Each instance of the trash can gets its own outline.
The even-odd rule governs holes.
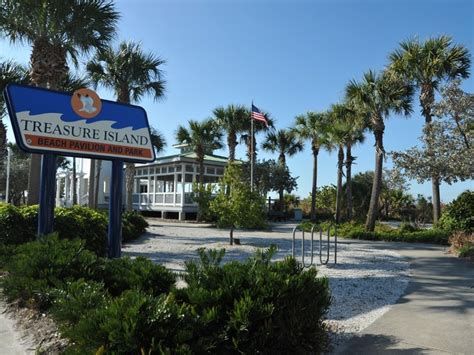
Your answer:
[[[294,220],[297,221],[302,221],[302,215],[303,217],[302,211],[303,210],[299,208],[295,208],[294,211]]]

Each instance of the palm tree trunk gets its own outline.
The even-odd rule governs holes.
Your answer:
[[[433,177],[432,182],[432,186],[433,202],[432,200],[433,206],[433,222],[434,224],[438,222],[441,215],[440,193],[440,182],[438,177]]]
[[[382,178],[383,158],[384,154],[383,141],[383,129],[381,130],[379,129],[374,132],[375,138],[375,167],[372,190],[368,213],[365,227],[367,231],[373,232],[375,228],[376,216],[377,218],[378,205],[380,194],[382,182]],[[381,122],[381,127],[383,127],[383,122]]]
[[[30,162],[28,178],[28,186],[27,205],[34,205],[39,203],[39,189],[40,181],[41,159],[41,155],[37,154],[32,154]]]
[[[280,190],[279,191],[279,196],[280,208],[280,212],[283,213],[284,213],[285,209],[284,192],[284,190],[282,189]]]
[[[3,122],[0,117],[0,171],[3,171],[4,159],[6,155],[7,151],[7,135],[6,128]]]
[[[311,206],[311,220],[314,221],[316,220],[316,200],[317,186],[318,156],[319,150],[317,147],[313,147],[313,174],[312,185]]]
[[[77,205],[77,182],[76,177],[77,173],[76,164],[76,159],[77,158],[73,157],[72,164],[72,187],[73,191],[72,195],[73,201],[73,205]]]
[[[347,220],[351,221],[353,217],[352,212],[353,207],[352,194],[352,190],[351,171],[352,161],[351,148],[351,144],[347,144],[346,149],[346,183],[347,215]]]
[[[284,213],[285,209],[284,192],[283,188],[282,190],[279,190],[280,208],[280,212],[283,213]],[[282,152],[280,152],[278,160],[280,165],[284,167],[285,165],[286,167],[286,158],[284,153]]]
[[[335,217],[336,225],[340,223],[341,215],[341,211],[342,189],[342,176],[343,172],[344,154],[343,146],[339,145],[338,156],[338,160],[337,181],[337,187],[336,208],[336,212]]]
[[[427,148],[430,152],[436,148],[432,146],[433,139],[431,139],[432,130],[430,128],[432,120],[432,110],[435,100],[434,93],[434,89],[430,82],[429,84],[422,84],[421,88],[420,97],[420,103],[422,107],[422,113],[425,118],[425,125],[426,131],[429,136],[427,140]],[[436,172],[432,171],[432,188],[433,218],[433,222],[436,223],[439,219],[441,215],[440,202],[440,195],[439,184],[440,186],[439,176]]]
[[[96,160],[91,158],[90,163],[89,176],[88,197],[88,207],[90,208],[94,208],[95,204],[94,198],[95,196],[94,191],[95,193],[95,187],[94,189],[95,183],[95,172]]]
[[[68,73],[67,58],[65,49],[60,45],[54,45],[50,44],[47,38],[39,38],[33,44],[30,59],[30,74],[31,82],[34,86],[54,89],[58,89],[58,85]],[[28,181],[28,198],[27,205],[39,204],[39,197],[41,162],[41,155],[37,154],[32,154],[29,170]]]
[[[237,138],[235,132],[229,132],[228,135],[228,139],[229,157],[229,161],[231,162],[235,160],[235,151],[237,144]]]
[[[249,163],[251,161],[252,151],[252,141],[253,141],[253,153],[254,163],[256,162],[257,155],[256,148],[257,146],[255,138],[255,133],[253,136],[253,140],[252,139],[252,136],[250,131],[249,130],[248,138],[246,143],[247,147],[247,155]]]
[[[96,160],[96,168],[95,175],[94,180],[95,178],[94,189],[94,208],[98,208],[99,191],[100,187],[100,176],[101,170],[102,160]]]
[[[134,163],[127,162],[125,165],[126,169],[126,199],[127,197],[126,204],[126,210],[128,211],[132,211],[133,209],[133,189],[135,173],[135,167]]]

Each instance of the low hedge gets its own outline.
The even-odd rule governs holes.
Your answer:
[[[446,230],[438,229],[417,229],[411,225],[402,225],[400,229],[393,228],[385,224],[377,223],[374,232],[367,232],[362,224],[354,222],[349,222],[345,223],[342,223],[337,226],[337,231],[338,237],[342,237],[352,239],[377,240],[390,241],[431,243],[447,245],[451,232]],[[321,227],[325,232],[330,228],[331,235],[333,235],[335,231],[333,223],[326,221],[316,225],[318,231]],[[299,228],[306,231],[310,231],[313,225],[310,221],[305,221],[299,225]]]
[[[10,299],[19,299],[25,304],[37,307],[53,315],[58,324],[62,334],[71,341],[66,353],[168,354],[241,353],[250,354],[319,353],[326,349],[327,337],[323,319],[329,307],[330,297],[327,278],[318,278],[316,269],[304,270],[292,257],[273,264],[270,260],[276,248],[259,253],[245,261],[220,264],[225,251],[200,251],[200,261],[187,262],[185,278],[188,287],[178,289],[174,287],[175,274],[145,259],[103,259],[86,250],[81,240],[62,240],[55,236],[49,236],[39,241],[27,243],[17,248],[17,255],[7,263],[8,273],[3,283],[4,291]]]
[[[376,240],[391,241],[404,242],[427,243],[431,243],[447,245],[449,240],[450,232],[442,230],[436,229],[431,230],[421,230],[410,232],[399,232],[396,230],[392,232],[388,232],[383,233],[377,232],[360,232],[358,231],[352,232],[348,235],[346,237],[353,239]]]
[[[90,208],[79,206],[74,206],[70,208],[55,208],[54,225],[54,230],[61,239],[75,239],[79,238],[85,240],[85,247],[100,256],[106,255],[107,234],[108,226],[108,218],[107,214]],[[0,204],[0,244],[7,245],[19,245],[36,239],[37,222],[38,214],[38,206],[24,206],[18,207],[7,204]],[[124,242],[128,242],[137,238],[146,231],[148,224],[144,218],[137,212],[126,212],[122,214],[122,237]]]
[[[133,289],[139,289],[154,295],[158,295],[164,292],[168,292],[176,280],[176,276],[162,266],[154,264],[149,260],[144,258],[131,259],[126,257],[117,259],[107,259],[100,257],[86,249],[85,241],[80,239],[60,239],[56,233],[36,241],[26,243],[16,247],[12,252],[15,254],[4,263],[9,275],[3,281],[4,293],[10,301],[19,300],[26,304],[35,304],[41,308],[48,308],[51,300],[49,289],[63,289],[66,283],[81,279],[102,283],[105,290],[113,296],[120,295],[124,290]]]
[[[91,278],[97,258],[95,254],[85,249],[85,243],[78,239],[73,240],[59,239],[57,235],[51,235],[38,241],[28,242],[15,248],[15,255],[6,262],[7,276],[2,283],[3,291],[9,301],[18,300],[25,304],[34,305],[44,309],[50,305],[50,300],[48,295],[50,288],[62,288],[65,282],[83,278]]]

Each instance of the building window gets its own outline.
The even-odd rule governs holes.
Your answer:
[[[147,193],[148,191],[148,180],[146,179],[140,179],[140,193]]]
[[[182,167],[181,165],[177,165],[176,167],[176,171],[179,172],[181,171]]]
[[[185,168],[186,172],[194,172],[194,168],[193,165],[186,165]]]
[[[215,168],[211,167],[207,167],[206,170],[208,174],[215,174]]]

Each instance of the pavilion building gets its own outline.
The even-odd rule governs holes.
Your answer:
[[[145,164],[136,164],[132,201],[134,210],[146,211],[159,217],[183,220],[197,218],[198,206],[192,199],[193,182],[199,181],[199,165],[196,154],[185,144],[173,146],[181,150],[179,154],[161,157],[157,158],[154,162]],[[204,164],[204,183],[217,184],[218,180],[223,174],[228,161],[226,157],[215,155],[210,151],[205,155]],[[77,159],[79,168],[76,175],[78,203],[82,205],[87,205],[89,197],[88,192],[90,164],[90,159]],[[57,186],[56,205],[61,206],[72,206],[72,171],[57,173]],[[103,161],[100,173],[98,203],[98,208],[108,208],[111,170],[111,161]],[[126,199],[124,185],[123,203],[125,208]]]

